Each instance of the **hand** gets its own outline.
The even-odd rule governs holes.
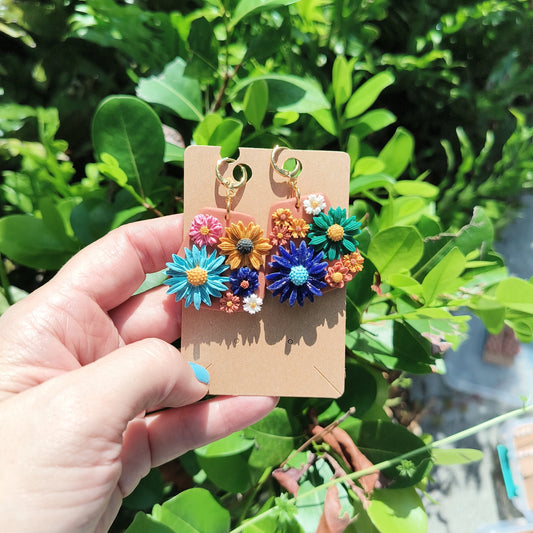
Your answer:
[[[179,248],[182,234],[182,217],[178,215],[123,226],[81,251],[66,264],[51,281],[8,310],[0,319],[0,429],[2,458],[0,472],[0,531],[107,531],[120,507],[123,497],[129,494],[152,467],[162,464],[191,449],[222,437],[257,421],[274,407],[277,399],[261,397],[221,397],[196,404],[207,393],[206,370],[189,365],[170,343],[179,337],[181,328],[181,305],[165,293],[166,287],[159,287],[137,296],[131,296],[144,280],[145,273],[159,271]],[[164,407],[169,408],[149,416],[144,412]]]

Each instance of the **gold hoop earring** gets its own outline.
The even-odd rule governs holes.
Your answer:
[[[241,169],[242,175],[238,181],[232,174],[228,176],[223,176],[220,170],[221,164],[230,164],[235,163],[234,159],[227,157],[218,160],[215,169],[217,179],[226,189],[226,222],[229,222],[231,210],[231,204],[233,199],[237,193],[237,190],[246,184],[248,177],[246,166],[242,164],[236,165]]]
[[[300,208],[300,190],[297,181],[300,173],[302,169],[302,165],[300,159],[295,159],[296,165],[294,169],[290,171],[278,166],[276,162],[277,154],[286,148],[276,145],[273,149],[271,155],[271,164],[276,172],[284,177],[288,178],[289,185],[292,187],[292,194],[296,199],[296,208]]]

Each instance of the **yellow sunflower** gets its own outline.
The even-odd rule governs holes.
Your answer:
[[[263,256],[267,254],[272,247],[268,238],[263,237],[263,231],[261,227],[251,222],[245,227],[241,220],[236,224],[232,223],[226,230],[225,236],[220,238],[219,249],[222,254],[227,256],[226,263],[233,270],[243,267],[253,268],[257,270],[262,266],[263,260]]]

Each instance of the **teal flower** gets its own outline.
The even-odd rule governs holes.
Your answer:
[[[355,251],[358,242],[355,238],[360,232],[361,223],[357,221],[355,215],[346,219],[346,209],[339,208],[330,208],[327,214],[321,213],[313,218],[308,235],[309,240],[309,245],[324,252],[325,257],[330,261],[337,260],[343,255],[348,254]]]
[[[202,302],[211,307],[211,296],[218,297],[228,289],[224,283],[229,282],[229,277],[220,275],[229,267],[223,264],[225,256],[218,256],[215,250],[208,257],[205,245],[198,249],[194,244],[191,249],[185,249],[185,259],[174,254],[172,255],[173,262],[167,263],[168,269],[165,273],[170,277],[163,283],[170,286],[167,293],[176,295],[176,302],[185,298],[185,307],[188,307],[192,302],[198,311]]]

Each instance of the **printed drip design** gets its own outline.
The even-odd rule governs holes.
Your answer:
[[[195,215],[188,232],[190,247],[184,249],[185,258],[173,254],[173,261],[167,264],[169,277],[164,283],[170,286],[167,292],[175,295],[177,301],[184,298],[186,307],[192,304],[198,310],[203,306],[229,313],[244,311],[254,314],[259,312],[263,303],[264,289],[264,268],[265,258],[272,247],[262,228],[246,215],[233,213],[232,217],[238,216],[239,220],[235,223],[231,221],[224,227],[220,220],[224,217],[225,211],[215,209],[207,210],[215,215],[205,212]]]
[[[320,296],[326,291],[337,288],[341,288],[362,270],[364,260],[357,248],[358,242],[355,238],[360,232],[360,224],[354,216],[347,217],[346,209],[329,207],[329,203],[324,195],[317,193],[303,197],[302,207],[297,208],[294,199],[278,203],[271,209],[270,232],[270,244],[277,249],[277,255],[273,255],[268,263],[266,278],[268,290],[275,296],[280,296],[280,302],[287,301],[292,307],[296,301],[302,307],[306,298],[313,302],[315,296]]]

